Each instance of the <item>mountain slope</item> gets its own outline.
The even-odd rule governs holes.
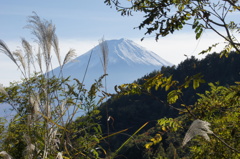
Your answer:
[[[136,158],[140,159],[153,158],[158,155],[161,147],[161,152],[174,154],[169,149],[170,145],[174,144],[176,153],[181,158],[183,158],[190,155],[189,149],[183,151],[182,144],[182,140],[184,136],[179,134],[187,129],[181,129],[179,133],[169,131],[161,134],[163,139],[160,143],[151,147],[151,152],[145,149],[145,143],[150,141],[149,139],[154,137],[161,127],[156,123],[158,119],[165,118],[175,118],[181,116],[186,119],[189,117],[183,116],[179,112],[171,107],[182,108],[181,104],[190,105],[194,106],[194,102],[198,104],[200,98],[199,94],[210,94],[210,87],[209,83],[212,83],[216,86],[214,96],[210,96],[206,95],[206,98],[214,98],[217,100],[219,94],[221,99],[221,90],[217,88],[218,84],[217,83],[228,88],[233,88],[232,85],[236,85],[235,81],[239,81],[240,77],[240,58],[239,54],[231,53],[226,57],[219,58],[219,54],[213,53],[208,55],[203,59],[199,60],[194,57],[188,58],[175,67],[171,67],[161,70],[161,73],[165,75],[172,75],[173,79],[181,83],[188,77],[201,73],[206,83],[201,83],[199,88],[195,89],[190,88],[182,90],[181,100],[178,101],[170,107],[165,104],[168,102],[158,102],[167,100],[167,92],[159,86],[159,89],[151,92],[151,97],[145,94],[122,96],[119,98],[109,100],[99,107],[103,133],[107,133],[109,131],[106,122],[109,115],[114,119],[110,125],[110,134],[119,131],[128,129],[124,134],[132,134],[138,130],[144,123],[149,122],[147,126],[145,127],[134,137],[135,139],[126,144],[120,153],[123,158]],[[110,144],[113,152],[123,144],[130,136],[119,134],[109,138],[107,147]],[[219,117],[222,113],[225,119],[227,109],[216,108],[212,107],[217,115],[213,117]],[[196,115],[205,116],[209,110],[203,110],[203,113]],[[158,100],[154,100],[153,96],[158,98]],[[156,75],[154,72],[152,75],[146,78]],[[145,81],[142,77],[139,81]],[[108,108],[108,112],[106,114],[106,108]],[[208,105],[212,104],[211,103],[210,99]],[[233,92],[236,89],[232,89]],[[218,93],[215,93],[216,89]],[[150,130],[149,127],[153,127]],[[236,95],[239,97],[240,94]],[[186,126],[186,121],[184,125]],[[200,100],[203,101],[207,100]]]
[[[128,83],[132,82],[137,79],[152,71],[161,69],[162,66],[167,66],[172,65],[153,52],[149,51],[130,40],[124,39],[114,40],[105,41],[107,45],[108,50],[107,85],[109,89],[108,92],[113,92],[113,88],[115,85],[119,85],[124,83]],[[94,81],[104,74],[101,60],[102,58],[101,48],[99,44],[91,50],[73,60],[75,62],[71,62],[65,65],[63,69],[63,74],[65,77],[70,76],[77,79],[82,80],[86,69],[88,67],[87,72],[84,83],[87,87],[91,85]],[[53,70],[54,74],[58,74],[60,70],[59,67]],[[87,65],[89,61],[89,66]]]

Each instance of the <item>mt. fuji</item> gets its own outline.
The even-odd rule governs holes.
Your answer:
[[[113,93],[113,89],[115,85],[118,85],[126,83],[130,83],[139,78],[155,70],[160,70],[162,66],[168,66],[172,65],[172,64],[163,59],[152,51],[149,51],[130,40],[126,39],[122,39],[118,40],[110,40],[104,41],[108,49],[107,81],[108,92]],[[91,50],[84,54],[78,57],[71,62],[67,63],[63,68],[63,76],[66,77],[71,76],[71,79],[76,78],[82,81],[85,73],[86,68],[88,68],[86,74],[85,81],[84,79],[84,84],[88,87],[97,79],[104,74],[102,63],[102,54],[101,50],[102,46],[98,45]],[[60,73],[60,67],[53,70],[54,75]]]

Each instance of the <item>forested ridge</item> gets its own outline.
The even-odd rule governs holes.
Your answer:
[[[146,126],[136,138],[133,138],[131,143],[122,152],[126,158],[149,158],[153,157],[154,153],[159,153],[159,147],[164,154],[171,155],[172,152],[166,153],[175,146],[179,148],[183,138],[184,132],[180,135],[177,136],[172,134],[168,134],[164,136],[165,140],[154,147],[154,148],[151,152],[145,151],[144,144],[150,137],[159,131],[159,126],[156,126],[158,119],[165,118],[177,118],[182,116],[178,111],[167,105],[167,96],[167,92],[161,89],[156,90],[153,91],[152,95],[147,95],[143,94],[139,95],[129,95],[118,98],[113,97],[101,106],[99,110],[102,117],[101,123],[104,134],[107,134],[106,104],[108,108],[108,115],[113,118],[109,121],[109,126],[111,133],[117,132],[125,129],[129,129],[122,134],[119,134],[110,138],[108,142],[113,151],[129,137],[128,135],[132,134],[142,125],[147,122],[149,122],[148,126]],[[162,67],[162,69],[158,71],[156,70],[135,81],[137,83],[142,84],[149,78],[154,76],[159,73],[161,73],[167,76],[173,75],[173,80],[182,81],[188,76],[192,76],[199,73],[203,75],[203,79],[211,83],[218,83],[218,85],[229,86],[240,79],[240,57],[235,53],[230,53],[228,57],[219,58],[219,54],[213,53],[200,60],[195,58],[194,56],[188,58],[176,66]],[[183,102],[187,105],[193,105],[194,103],[199,97],[196,93],[204,93],[205,90],[209,90],[210,86],[206,83],[202,83],[198,89],[188,89],[182,92],[184,95],[181,102]],[[181,108],[180,102],[176,102],[173,107]],[[166,105],[159,101],[159,99],[166,102]],[[184,152],[182,155],[187,155]],[[179,151],[180,156],[183,157]]]

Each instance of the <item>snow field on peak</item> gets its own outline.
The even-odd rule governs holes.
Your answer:
[[[130,40],[124,39],[118,40],[107,40],[108,52],[108,63],[107,72],[108,90],[112,94],[114,86],[126,83],[130,83],[134,81],[155,70],[160,70],[162,66],[170,66],[171,64],[163,59],[152,51],[149,51],[137,44]],[[94,80],[97,79],[104,74],[103,70],[102,61],[102,54],[100,44],[91,50],[73,60],[75,62],[70,62],[65,65],[62,71],[64,77],[71,76],[71,79],[76,78],[82,81],[84,75],[87,67],[87,72],[86,77],[84,82],[85,86],[93,84]],[[60,72],[60,68],[53,69],[54,74],[58,74]]]

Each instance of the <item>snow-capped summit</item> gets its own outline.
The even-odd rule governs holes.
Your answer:
[[[107,74],[108,88],[109,92],[113,92],[114,85],[119,85],[125,83],[129,83],[155,70],[160,70],[162,66],[168,66],[172,64],[163,59],[155,53],[146,49],[130,40],[122,38],[118,40],[110,40],[104,41],[108,49],[108,61]],[[86,68],[88,68],[86,76],[84,82],[86,86],[89,86],[104,73],[102,65],[102,56],[101,47],[102,46],[98,45],[86,53],[78,57],[71,62],[67,63],[63,69],[63,75],[67,77],[67,76],[71,76],[71,78],[76,78],[82,81]],[[60,68],[53,69],[54,73],[58,73],[60,69]],[[89,67],[87,65],[89,61]]]
[[[113,40],[107,41],[108,45],[109,51],[112,52],[112,59],[114,62],[114,58],[120,58],[125,61],[130,65],[135,64],[139,64],[154,65],[158,66],[161,65],[161,66],[165,65],[170,65],[170,63],[166,61],[156,54],[154,52],[146,50],[146,49],[130,40],[122,38],[123,39],[117,40]],[[111,64],[111,60],[110,58],[110,62]]]

